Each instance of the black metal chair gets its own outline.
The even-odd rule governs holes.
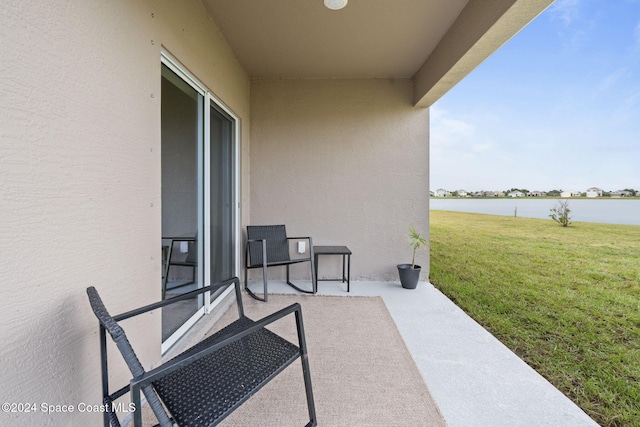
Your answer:
[[[197,239],[194,237],[163,237],[163,240],[169,240],[164,267],[162,289],[162,299],[165,299],[167,291],[169,291],[187,286],[195,283],[197,267]],[[173,287],[168,288],[169,281],[168,283],[170,268],[172,266],[192,267],[192,276],[191,281],[172,286]],[[174,244],[180,242],[187,242],[188,246],[187,257],[183,260],[178,260],[173,256]]]
[[[245,257],[244,286],[249,295],[258,300],[267,302],[268,298],[267,285],[268,281],[267,268],[274,266],[286,266],[286,283],[302,293],[315,293],[317,289],[317,284],[315,280],[315,270],[312,237],[287,237],[285,225],[267,225],[265,226],[247,226],[247,236]],[[310,262],[312,291],[304,290],[294,284],[290,281],[290,264],[305,262]],[[264,298],[259,297],[248,288],[248,269],[263,268],[263,276]],[[308,240],[309,256],[295,257],[290,257],[290,242],[296,240]]]
[[[133,418],[133,427],[142,427],[141,402],[141,391],[145,396],[161,427],[169,427],[177,423],[180,427],[197,426],[215,426],[299,357],[301,361],[310,421],[305,426],[317,426],[301,308],[298,302],[255,322],[244,315],[239,278],[234,278],[115,316],[109,314],[95,288],[86,288],[91,306],[100,324],[100,335],[103,403],[106,410],[104,414],[104,427],[121,427],[120,422],[113,409],[115,400],[130,392],[134,409]],[[150,371],[145,371],[118,322],[208,292],[214,292],[234,284],[239,315],[239,319],[199,343],[190,349]],[[111,335],[129,368],[133,377],[130,384],[110,393],[107,353],[106,330]],[[295,312],[298,340],[297,346],[264,328],[269,324]]]

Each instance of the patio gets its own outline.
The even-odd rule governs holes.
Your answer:
[[[583,411],[478,324],[429,283],[421,282],[416,290],[405,290],[396,282],[381,282],[351,281],[351,293],[346,293],[346,283],[334,282],[323,282],[319,284],[318,295],[356,296],[378,296],[382,297],[444,418],[449,426],[598,426]],[[287,294],[296,292],[282,281],[269,281],[269,292],[275,294]]]
[[[0,176],[4,193],[2,247],[8,280],[3,287],[5,309],[2,315],[5,369],[0,377],[8,402],[48,402],[64,405],[100,402],[99,345],[84,289],[90,285],[100,290],[114,312],[122,312],[135,303],[157,301],[161,291],[163,236],[198,237],[201,272],[222,278],[241,273],[242,230],[249,224],[286,224],[292,234],[323,236],[316,244],[345,243],[362,261],[353,265],[351,276],[393,281],[394,265],[389,259],[403,259],[406,253],[404,237],[407,223],[428,229],[430,106],[546,8],[554,0],[412,0],[400,7],[388,0],[353,2],[342,11],[327,10],[322,1],[243,2],[224,0],[78,2],[74,7],[62,7],[56,2],[25,2],[10,0],[2,3],[4,78],[2,154],[6,164]],[[522,364],[505,350],[489,351],[490,336],[465,332],[477,327],[426,285],[410,294],[392,283],[352,283],[351,295],[381,294],[450,425],[496,425],[531,412],[537,424],[570,424],[571,414],[552,387],[504,367]],[[77,411],[70,413],[6,414],[6,425],[97,425],[101,414]],[[141,338],[139,358],[151,366],[160,360],[163,344],[161,316],[152,316],[132,327],[130,334]],[[41,308],[24,289],[24,283],[37,290],[52,289]],[[321,293],[347,294],[328,282],[320,286]],[[272,293],[290,290],[272,282]],[[190,220],[172,229],[176,217]]]

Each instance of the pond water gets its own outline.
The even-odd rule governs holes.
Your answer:
[[[445,210],[510,216],[549,219],[550,209],[558,206],[558,199],[548,198],[527,198],[471,199],[445,198],[430,198],[430,210]],[[640,199],[560,199],[569,201],[570,217],[572,222],[589,222],[640,225]]]

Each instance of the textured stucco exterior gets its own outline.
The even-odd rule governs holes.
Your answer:
[[[353,252],[351,274],[355,279],[397,279],[396,264],[410,261],[411,254],[406,241],[407,229],[412,224],[426,234],[428,230],[428,155],[429,121],[428,110],[412,107],[412,83],[410,79],[336,79],[332,80],[253,80],[251,89],[252,135],[251,158],[251,223],[256,224],[286,223],[289,236],[312,236],[316,245],[347,245]],[[321,274],[336,275],[337,259],[323,258]],[[306,266],[298,269],[300,276],[309,275]],[[425,268],[429,257],[425,252],[421,260]]]
[[[242,164],[248,165],[250,81],[199,1],[160,1],[136,0],[49,2],[10,0],[0,4],[0,88],[0,183],[0,271],[2,275],[0,311],[0,385],[1,402],[65,404],[100,404],[99,345],[96,320],[89,308],[84,288],[93,284],[100,292],[109,308],[116,313],[159,299],[161,270],[160,159],[160,59],[163,46],[242,119]],[[100,413],[44,413],[39,410],[29,414],[0,413],[1,426],[93,426],[101,424]],[[160,355],[160,311],[132,324],[128,330],[145,366],[158,362]],[[113,357],[114,371],[125,373],[126,367]]]
[[[85,288],[95,285],[113,314],[160,299],[162,214],[161,167],[161,52],[174,57],[239,119],[239,225],[285,223],[290,235],[312,235],[315,245],[348,245],[352,250],[352,279],[397,279],[395,264],[409,261],[411,253],[406,241],[408,226],[415,226],[428,237],[429,111],[413,105],[434,87],[436,96],[459,81],[446,76],[466,50],[459,48],[454,56],[431,57],[414,77],[390,78],[316,79],[250,79],[201,0],[159,0],[61,1],[5,0],[0,3],[0,270],[3,279],[0,285],[0,397],[2,402],[71,405],[76,411],[48,413],[0,413],[0,425],[41,426],[99,426],[101,413],[78,411],[79,404],[100,405],[99,346],[96,321],[88,305]],[[161,312],[155,312],[125,326],[145,367],[160,361]],[[118,384],[127,377],[125,364],[112,357],[113,382]],[[323,259],[320,277],[335,274],[339,259]],[[428,278],[428,251],[419,260]],[[294,275],[309,278],[305,268],[295,268]],[[399,21],[381,28],[384,37]],[[283,58],[295,67],[296,56]],[[235,7],[243,7],[243,2],[226,2]],[[325,19],[323,14],[311,14],[314,19]],[[288,25],[290,17],[277,14]],[[528,0],[537,4],[551,0]]]

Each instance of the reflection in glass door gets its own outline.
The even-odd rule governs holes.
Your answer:
[[[234,139],[233,130],[233,119],[216,105],[212,102],[209,113],[210,135],[209,153],[210,161],[209,165],[210,177],[210,197],[209,201],[210,211],[210,243],[211,253],[210,276],[211,282],[220,281],[234,276],[234,258],[233,232],[234,228],[233,205],[233,169],[233,143]]]
[[[205,88],[163,53],[161,98],[162,144],[162,232],[163,258],[162,297],[169,298],[237,275],[238,210],[237,205],[237,120],[230,111],[221,106]],[[179,302],[162,310],[162,347],[164,352],[208,310],[222,291],[207,298],[201,297]]]
[[[202,191],[201,177],[202,159],[201,147],[203,122],[202,115],[203,95],[188,84],[167,66],[162,64],[161,108],[162,138],[161,143],[162,195],[162,231],[164,262],[162,298],[169,298],[202,286],[202,245],[198,238],[202,233],[200,229],[200,214],[202,207],[201,197]],[[202,298],[194,298],[174,304],[163,309],[162,314],[162,338],[164,342],[199,311],[203,304]]]

